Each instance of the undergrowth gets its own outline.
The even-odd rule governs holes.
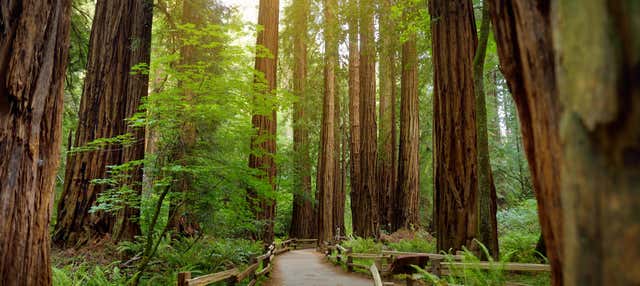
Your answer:
[[[192,271],[192,276],[196,276],[220,271],[235,267],[241,267],[247,264],[252,256],[259,255],[263,250],[260,243],[241,239],[225,240],[202,237],[198,238],[184,238],[170,242],[163,238],[156,256],[150,264],[149,268],[142,277],[140,285],[175,285],[178,273],[184,271]],[[125,257],[130,257],[125,261],[115,261],[104,265],[99,261],[93,261],[77,256],[71,261],[64,257],[55,257],[53,271],[53,286],[78,286],[127,285],[134,274],[136,257],[141,251],[143,246],[141,242],[124,242],[118,245],[118,251]]]

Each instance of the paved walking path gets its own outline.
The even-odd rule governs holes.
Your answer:
[[[290,251],[278,256],[274,260],[274,268],[271,274],[272,278],[265,284],[269,286],[372,286],[374,282],[363,275],[345,272],[342,268],[333,265],[321,254],[312,249]]]

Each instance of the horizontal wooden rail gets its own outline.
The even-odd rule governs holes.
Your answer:
[[[191,279],[191,272],[180,272],[178,275],[178,286],[203,286],[213,283],[225,281],[227,285],[235,285],[246,279],[250,279],[247,285],[251,286],[256,284],[259,277],[269,275],[273,268],[272,263],[273,258],[278,255],[288,251],[296,246],[296,242],[301,242],[306,244],[317,243],[317,239],[297,239],[293,238],[276,244],[274,243],[270,244],[265,253],[254,258],[248,267],[241,271],[236,268],[234,268],[219,272],[200,276]]]

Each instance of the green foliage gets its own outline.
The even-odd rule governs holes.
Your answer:
[[[414,238],[410,239],[404,239],[397,242],[392,242],[388,243],[388,247],[396,251],[411,252],[434,253],[436,252],[436,243],[435,238],[431,237],[428,233],[424,232],[418,232]]]
[[[126,275],[113,262],[112,265],[102,266],[92,266],[87,263],[83,263],[78,265],[68,265],[61,268],[52,267],[53,274],[52,281],[54,286],[95,286],[118,285],[127,285],[129,281],[127,279]]]
[[[383,244],[375,241],[371,238],[363,238],[357,237],[347,241],[345,241],[343,246],[347,247],[351,247],[354,253],[381,253],[383,248]]]
[[[502,252],[510,254],[511,261],[527,263],[539,263],[539,255],[535,250],[536,244],[540,236],[540,229],[537,212],[537,205],[535,199],[529,199],[517,206],[509,209],[499,211],[497,215],[500,247]]]

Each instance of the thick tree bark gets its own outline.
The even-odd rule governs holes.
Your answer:
[[[263,74],[266,82],[266,89],[260,88],[260,84],[256,84],[256,97],[264,97],[254,99],[254,104],[263,103],[272,104],[273,100],[267,100],[266,98],[275,96],[276,82],[276,72],[278,53],[279,0],[260,0],[258,23],[264,28],[257,35],[257,45],[266,48],[272,54],[266,57],[256,56],[255,69]],[[258,106],[255,110],[272,110],[265,113],[254,113],[252,117],[252,126],[257,130],[257,134],[251,138],[251,153],[249,157],[249,167],[264,172],[259,176],[270,184],[272,193],[276,191],[276,166],[275,161],[277,120],[275,106]],[[272,198],[267,197],[253,190],[249,190],[249,199],[256,219],[264,223],[263,229],[258,230],[257,238],[262,239],[264,243],[272,243],[274,235],[275,203]]]
[[[579,1],[558,1],[552,4],[552,22],[559,98],[564,107],[559,126],[560,139],[563,149],[561,188],[564,222],[563,272],[565,285],[640,285],[640,199],[638,191],[640,187],[640,80],[640,23],[638,19],[640,8],[637,1],[631,0],[606,1],[602,0]],[[593,24],[585,30],[584,22]]]
[[[360,65],[360,59],[358,39],[358,32],[359,28],[358,17],[358,0],[349,0],[348,5],[349,9],[348,18],[349,25],[348,32],[349,40],[348,44],[349,54],[348,78],[350,137],[349,135],[350,157],[350,192],[352,219],[352,224],[355,230],[355,226],[361,219],[361,214],[359,209],[361,197],[359,192],[360,188],[361,169],[360,142],[361,131],[360,118],[360,77],[359,73]]]
[[[490,17],[488,4],[484,3],[482,10],[482,19],[478,44],[473,64],[473,70],[475,93],[476,117],[478,164],[478,193],[479,227],[478,240],[487,248],[488,252],[494,259],[498,260],[499,256],[499,251],[496,214],[497,210],[497,196],[492,174],[489,149],[487,112],[486,107],[486,98],[484,90],[484,64],[490,28]]]
[[[343,141],[343,125],[341,122],[341,98],[338,84],[336,79],[336,88],[334,94],[335,97],[334,102],[335,106],[334,111],[334,137],[335,141],[334,150],[334,163],[335,169],[334,174],[335,178],[334,183],[333,208],[333,227],[334,235],[336,235],[338,231],[344,234],[344,222],[345,200],[345,183],[343,153],[341,142]],[[338,68],[337,56],[336,58],[336,68]]]
[[[122,144],[110,144],[98,150],[70,154],[67,161],[64,186],[58,207],[58,217],[53,239],[56,244],[69,246],[83,243],[92,237],[103,236],[115,232],[117,238],[130,239],[141,232],[137,220],[139,213],[135,208],[126,207],[119,216],[124,220],[118,223],[114,215],[104,212],[89,213],[98,196],[109,186],[93,184],[92,180],[109,177],[108,166],[119,165],[135,160],[141,160],[144,156],[144,131],[130,127],[126,120],[136,113],[143,97],[147,95],[148,75],[131,75],[132,66],[142,63],[149,63],[150,55],[152,4],[146,0],[126,1],[97,1],[91,36],[87,73],[80,107],[79,120],[74,143],[74,147],[82,147],[99,138],[111,138],[129,133],[133,136],[134,142],[129,146]],[[140,195],[142,179],[142,168],[136,168],[127,182],[136,193]],[[117,225],[121,226],[119,230],[113,228]]]
[[[468,0],[457,0],[451,1],[435,0],[430,2],[430,7],[435,81],[434,96],[434,153],[435,205],[434,218],[437,235],[437,250],[459,250],[464,246],[470,247],[477,233],[478,224],[477,209],[477,168],[475,98],[472,71],[473,58],[477,44],[476,32],[472,1]]]
[[[562,245],[562,215],[560,198],[561,162],[562,157],[557,123],[561,108],[558,102],[555,75],[555,60],[553,56],[550,21],[550,0],[522,1],[490,0],[489,4],[502,71],[506,79],[518,109],[525,152],[527,156],[538,203],[538,214],[549,260],[552,268],[552,285],[561,285],[562,281],[561,261]]]
[[[59,159],[63,105],[63,91],[68,51],[71,1],[65,0],[54,1],[12,0],[0,3],[0,94],[0,171],[0,265],[0,284],[5,286],[22,285],[51,285],[49,225],[55,180]]]
[[[333,200],[336,184],[336,156],[335,119],[336,79],[335,75],[338,52],[337,37],[336,0],[324,0],[324,17],[325,21],[324,26],[325,54],[324,65],[324,90],[322,119],[321,142],[319,154],[317,182],[319,207],[318,208],[318,237],[320,240],[329,241],[333,238]]]
[[[419,182],[419,137],[420,133],[419,126],[418,70],[418,60],[416,46],[416,35],[412,32],[402,47],[402,64],[400,126],[400,135],[398,169],[398,180],[396,193],[395,206],[393,213],[393,229],[396,230],[402,228],[419,228],[419,213],[420,209],[419,202],[420,195]]]
[[[294,10],[293,14],[294,20],[294,93],[298,99],[294,102],[293,110],[294,156],[294,201],[292,213],[292,221],[289,236],[295,238],[311,238],[314,234],[313,230],[315,223],[313,219],[313,198],[311,188],[311,168],[309,150],[309,140],[306,111],[307,104],[306,95],[307,69],[307,25],[309,10],[309,0],[296,0],[292,3]]]
[[[395,24],[389,12],[393,4],[391,0],[381,0],[378,13],[380,21],[380,44],[381,48],[379,52],[380,57],[379,68],[380,68],[379,77],[380,94],[379,101],[379,122],[378,171],[378,190],[379,222],[381,227],[388,230],[392,230],[392,212],[394,204],[397,172],[396,129],[396,77],[395,73],[396,51],[397,50],[395,42],[397,34],[395,30]]]
[[[353,230],[355,235],[363,237],[375,237],[379,236],[378,203],[378,191],[376,187],[377,140],[375,62],[376,52],[374,38],[374,10],[372,0],[360,0],[360,78],[360,121],[361,125],[360,134],[360,156],[361,156],[359,189],[355,190],[358,194],[358,199],[353,211],[358,213],[357,220],[354,220]]]

